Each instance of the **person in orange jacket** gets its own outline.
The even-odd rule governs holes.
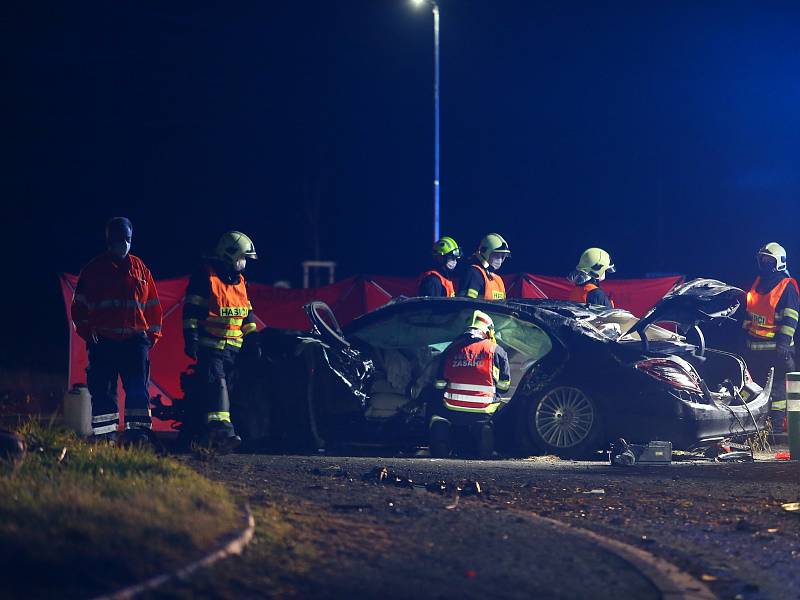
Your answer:
[[[453,280],[453,273],[461,256],[461,250],[453,238],[445,236],[434,243],[432,255],[436,267],[423,273],[420,277],[418,287],[418,296],[441,297],[455,297],[455,288]]]
[[[124,217],[114,217],[106,225],[107,250],[88,263],[81,271],[71,306],[71,317],[78,335],[86,341],[89,359],[87,382],[92,404],[92,428],[94,438],[116,441],[120,418],[116,392],[118,378],[121,378],[125,393],[125,430],[121,440],[126,443],[148,443],[151,424],[148,387],[149,371],[149,351],[161,336],[162,308],[152,275],[142,260],[130,253],[133,229],[130,220]]]
[[[508,243],[502,236],[496,233],[489,233],[482,239],[469,265],[464,271],[459,283],[459,296],[471,298],[480,298],[497,301],[506,299],[506,292],[503,280],[497,273],[511,253]]]
[[[614,304],[599,284],[606,278],[606,273],[615,273],[615,268],[607,251],[597,248],[589,248],[581,256],[578,264],[567,278],[575,285],[570,294],[569,300],[585,304],[598,305],[613,308]]]
[[[256,260],[257,256],[252,240],[242,232],[230,231],[223,234],[218,242],[214,253],[190,278],[187,288],[183,314],[184,353],[197,361],[196,369],[204,383],[208,443],[224,453],[240,446],[241,438],[236,433],[231,417],[230,396],[230,383],[241,353],[248,354],[257,360],[261,351],[255,318],[247,292],[246,282],[243,273],[248,260]]]
[[[771,398],[770,414],[774,432],[784,432],[787,406],[785,384],[785,374],[795,370],[795,351],[794,336],[800,314],[800,292],[797,281],[791,277],[787,269],[786,250],[776,242],[770,242],[758,250],[757,259],[759,273],[747,295],[747,315],[743,323],[745,333],[745,356],[749,371],[759,384],[764,384],[770,368],[775,369]]]
[[[451,343],[442,355],[435,388],[442,391],[441,402],[434,405],[429,423],[430,455],[437,457],[447,457],[451,450],[451,428],[464,430],[476,441],[477,455],[481,458],[491,458],[494,446],[492,418],[501,405],[500,395],[507,393],[511,386],[510,363],[506,352],[496,341],[493,320],[486,312],[475,310],[465,332]]]

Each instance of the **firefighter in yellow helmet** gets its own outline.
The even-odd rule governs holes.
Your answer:
[[[482,239],[469,265],[465,270],[459,282],[459,295],[471,298],[481,298],[491,300],[503,300],[507,297],[503,280],[497,273],[506,259],[510,256],[511,252],[508,244],[502,236],[496,233],[490,233]]]
[[[794,334],[797,327],[800,308],[800,295],[797,281],[788,273],[786,252],[782,246],[775,242],[770,242],[759,249],[756,256],[759,273],[747,295],[747,313],[743,325],[745,332],[745,355],[749,371],[759,384],[764,384],[770,367],[775,367],[775,377],[772,389],[771,404],[771,419],[774,430],[781,433],[785,428],[786,402],[784,379],[785,374],[795,370]]]
[[[455,291],[453,273],[461,256],[461,250],[453,238],[445,236],[437,241],[433,247],[433,254],[434,268],[422,273],[419,280],[418,291],[418,296],[445,297],[455,297]]]
[[[242,442],[236,433],[231,420],[229,390],[230,379],[241,352],[257,358],[261,355],[254,314],[248,296],[243,274],[247,261],[258,258],[252,240],[240,231],[229,231],[222,235],[212,256],[191,277],[187,288],[183,314],[183,328],[185,352],[189,357],[197,360],[196,372],[204,385],[208,440],[210,444],[222,451],[230,451]]]
[[[575,286],[570,293],[569,300],[585,304],[599,305],[613,308],[614,305],[600,285],[605,278],[607,273],[615,273],[615,268],[607,251],[599,248],[589,248],[582,254],[576,267],[567,277]]]
[[[494,446],[492,424],[492,417],[501,405],[499,395],[508,391],[511,383],[508,353],[496,342],[493,320],[487,313],[475,309],[464,333],[450,344],[442,355],[435,387],[443,393],[441,401],[436,403],[429,425],[431,455],[439,457],[448,456],[451,450],[451,428],[466,429],[470,437],[477,441],[477,455],[481,458],[491,458]]]

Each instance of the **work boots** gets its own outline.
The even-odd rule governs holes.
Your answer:
[[[491,459],[494,451],[494,438],[492,425],[488,423],[485,423],[479,427],[477,434],[477,454],[479,459]]]
[[[235,450],[242,442],[241,438],[236,434],[232,424],[228,421],[213,421],[208,424],[208,442],[210,447],[223,454]]]
[[[437,418],[430,424],[429,437],[430,453],[432,457],[441,458],[445,458],[449,456],[451,452],[450,433],[450,423],[446,420],[441,418]]]
[[[119,438],[119,445],[127,447],[139,447],[143,448],[152,447],[152,443],[148,430],[141,428],[131,428],[124,431]]]

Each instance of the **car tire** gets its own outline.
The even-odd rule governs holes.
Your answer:
[[[534,446],[545,454],[551,454],[566,458],[586,458],[601,447],[603,432],[603,422],[599,404],[584,390],[574,386],[555,384],[528,399],[525,421],[527,432]]]
[[[231,412],[234,425],[243,442],[243,449],[250,451],[269,449],[274,442],[272,431],[273,408],[271,404],[274,399],[270,395],[267,380],[263,377],[257,376],[240,380],[231,399]]]
[[[310,346],[303,350],[305,370],[305,381],[298,407],[299,415],[299,439],[295,440],[302,449],[312,451],[326,448],[326,440],[321,427],[324,417],[325,387],[323,379],[320,373],[325,373],[325,363],[321,348],[314,346]]]

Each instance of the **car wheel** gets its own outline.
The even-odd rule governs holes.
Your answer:
[[[321,348],[309,347],[304,351],[306,380],[304,393],[299,405],[301,425],[304,439],[298,441],[311,451],[325,448],[326,442],[321,426],[324,421],[325,386],[324,375],[326,367]]]
[[[262,377],[252,377],[239,381],[231,399],[231,413],[236,431],[242,437],[244,449],[253,451],[262,450],[269,447],[273,441],[271,433],[272,421],[272,398],[269,393],[269,387],[266,380]]]
[[[568,458],[585,457],[599,448],[603,428],[601,416],[597,403],[584,391],[573,386],[556,385],[533,397],[529,401],[527,415],[528,431],[535,446],[545,453]]]

